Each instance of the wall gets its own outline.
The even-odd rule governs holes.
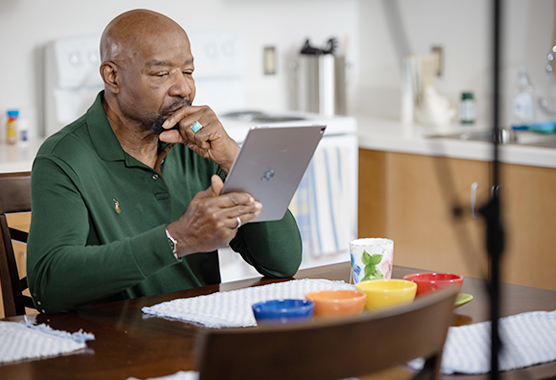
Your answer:
[[[428,53],[433,45],[441,45],[445,49],[444,72],[436,81],[437,90],[456,105],[463,90],[472,90],[476,96],[481,120],[489,122],[491,92],[492,32],[491,1],[479,0],[379,0],[369,1],[361,0],[359,18],[360,81],[358,88],[357,103],[353,107],[375,116],[398,118],[400,104],[401,58],[408,53]],[[508,106],[515,91],[517,74],[520,65],[526,67],[537,90],[544,94],[556,90],[554,75],[548,76],[544,71],[547,53],[553,45],[554,0],[505,0],[501,2],[504,9],[503,24],[503,67],[502,78],[504,85],[503,101],[506,108],[504,112],[508,123]]]
[[[245,84],[247,101],[254,108],[284,109],[289,106],[288,62],[307,37],[316,44],[321,45],[331,36],[336,36],[344,46],[351,66],[348,76],[348,106],[352,113],[364,113],[374,116],[398,118],[400,100],[401,58],[405,53],[428,53],[432,45],[443,45],[445,53],[444,72],[436,81],[438,91],[456,105],[462,90],[473,90],[478,101],[480,120],[488,122],[490,97],[491,33],[490,1],[480,0],[262,0],[163,0],[76,1],[68,0],[1,0],[0,5],[0,97],[0,142],[4,139],[4,125],[5,109],[18,106],[33,121],[40,119],[42,98],[41,52],[44,44],[59,37],[84,34],[99,33],[114,16],[129,9],[143,7],[159,11],[172,17],[187,29],[231,29],[240,31],[245,38],[248,64]],[[538,91],[555,98],[556,84],[553,76],[547,76],[543,70],[546,55],[553,42],[554,0],[505,0],[503,78],[505,85],[504,104],[508,105],[514,92],[518,67],[523,65],[527,68]],[[262,70],[262,52],[265,45],[276,45],[279,60],[277,76],[264,76]]]
[[[54,39],[69,36],[100,33],[113,17],[127,10],[135,8],[147,8],[161,12],[173,18],[187,30],[217,29],[239,31],[245,39],[248,66],[245,81],[247,101],[252,108],[283,109],[288,105],[288,83],[287,78],[288,60],[292,53],[300,49],[305,39],[310,38],[315,44],[323,45],[328,38],[335,36],[341,41],[348,39],[353,47],[359,45],[357,40],[359,0],[194,0],[166,0],[162,1],[146,0],[94,0],[84,1],[62,0],[0,0],[0,7],[0,112],[0,141],[4,140],[4,120],[6,108],[19,107],[35,127],[40,118],[42,99],[42,75],[41,56],[43,45]],[[263,48],[268,45],[276,46],[279,59],[277,76],[263,76]],[[356,49],[351,49],[347,58],[351,61],[358,61]]]

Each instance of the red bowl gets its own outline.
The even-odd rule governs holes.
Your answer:
[[[417,290],[416,297],[421,296],[427,293],[436,291],[449,286],[457,286],[460,292],[463,282],[463,276],[449,273],[433,273],[419,273],[409,274],[403,277],[405,280],[414,281],[417,285]]]

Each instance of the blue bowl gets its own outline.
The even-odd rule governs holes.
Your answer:
[[[311,319],[314,311],[314,304],[312,301],[299,299],[282,299],[280,300],[273,300],[261,302],[252,305],[253,312],[258,324],[282,324],[303,322]]]

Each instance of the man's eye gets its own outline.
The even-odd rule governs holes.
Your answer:
[[[164,77],[168,75],[169,74],[164,72],[162,73],[156,73],[155,75],[158,77]]]
[[[192,71],[184,71],[183,74],[186,75],[190,76],[194,74],[193,73]]]

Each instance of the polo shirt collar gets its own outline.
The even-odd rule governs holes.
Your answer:
[[[104,91],[100,91],[93,104],[88,110],[86,114],[86,119],[90,137],[93,145],[97,153],[103,160],[111,161],[126,160],[126,155],[109,123],[102,105],[102,99],[104,95]]]
[[[104,95],[104,91],[100,91],[93,104],[88,110],[86,114],[86,120],[91,140],[95,150],[101,159],[108,161],[118,161],[120,160],[127,161],[127,157],[130,157],[123,149],[112,128],[109,123],[102,105],[102,99]],[[170,144],[158,141],[159,158],[156,165],[159,166],[162,161],[174,144]]]

